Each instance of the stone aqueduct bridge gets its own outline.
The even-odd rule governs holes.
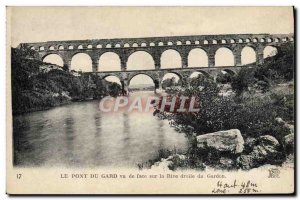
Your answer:
[[[206,35],[184,36],[160,37],[138,38],[108,39],[85,40],[67,41],[54,41],[20,44],[29,46],[32,49],[37,51],[40,59],[43,60],[47,55],[56,54],[60,56],[64,63],[64,67],[70,69],[72,57],[79,53],[84,53],[89,55],[92,61],[92,73],[96,73],[101,79],[111,75],[119,77],[125,89],[127,87],[132,77],[138,74],[145,74],[151,77],[156,84],[160,85],[163,76],[167,73],[174,73],[184,80],[193,72],[198,71],[208,76],[214,76],[222,70],[232,73],[236,72],[242,67],[241,60],[241,53],[243,48],[247,46],[253,48],[256,53],[256,64],[261,64],[264,62],[263,51],[266,46],[274,46],[279,51],[282,46],[289,42],[294,42],[294,34],[228,34],[224,35]],[[154,61],[155,69],[149,70],[128,71],[126,66],[129,56],[138,51],[143,51],[149,53],[152,57]],[[116,53],[119,56],[121,65],[121,71],[102,72],[98,72],[99,59],[101,55],[108,52]],[[170,69],[161,69],[161,56],[163,52],[170,49],[176,50],[181,55],[182,68]],[[199,48],[205,51],[208,57],[208,67],[191,68],[187,68],[188,64],[188,58],[189,52],[195,48]],[[234,56],[234,66],[226,67],[215,67],[215,55],[217,50],[222,47],[227,48],[231,50]]]

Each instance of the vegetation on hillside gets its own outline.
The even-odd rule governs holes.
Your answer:
[[[25,47],[20,49],[12,48],[11,51],[11,67],[12,99],[12,105],[13,113],[16,114],[39,110],[43,110],[51,107],[68,103],[72,101],[81,101],[91,99],[99,99],[107,95],[116,96],[120,93],[121,89],[120,85],[103,80],[100,80],[97,76],[80,73],[75,73],[63,70],[63,68],[57,68],[51,69],[51,65],[40,61],[36,59],[36,52]]]
[[[168,119],[174,128],[190,137],[192,142],[189,151],[184,154],[189,158],[185,163],[185,167],[197,168],[197,166],[202,169],[203,165],[197,162],[207,158],[207,154],[198,152],[195,140],[196,136],[223,130],[235,129],[239,129],[245,141],[267,135],[273,136],[280,143],[283,154],[280,158],[282,163],[290,151],[285,153],[284,147],[285,137],[293,132],[287,124],[294,125],[294,90],[287,90],[286,87],[293,87],[294,65],[294,49],[293,45],[288,45],[273,58],[268,58],[264,64],[254,68],[245,68],[241,70],[229,79],[227,75],[221,79],[217,83],[210,79],[200,75],[191,81],[190,87],[174,88],[170,94],[175,94],[189,96],[196,96],[200,101],[200,111],[196,113],[181,113],[159,112],[159,116],[163,119]],[[223,85],[219,83],[230,83],[234,93],[231,95],[222,95],[222,89]],[[280,84],[285,86],[281,89]],[[160,160],[162,157],[153,160]],[[167,155],[171,155],[170,151]]]

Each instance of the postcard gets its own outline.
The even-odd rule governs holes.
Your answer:
[[[288,7],[13,7],[7,6],[7,97],[7,193],[11,195],[42,194],[152,195],[216,195],[295,194],[295,64],[294,7]]]

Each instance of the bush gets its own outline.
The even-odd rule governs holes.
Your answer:
[[[223,73],[218,74],[216,79],[217,83],[219,83],[223,84],[230,83],[232,82],[233,76],[230,74],[226,72],[226,73],[223,74]]]
[[[242,95],[234,97],[232,96],[223,96],[219,95],[220,87],[210,79],[199,79],[197,84],[194,85],[190,88],[186,88],[182,91],[178,92],[187,96],[196,96],[200,101],[200,111],[197,113],[169,113],[167,112],[161,113],[163,117],[170,120],[170,124],[180,131],[190,135],[194,134],[198,135],[222,130],[235,129],[239,129],[245,137],[256,137],[267,134],[272,133],[277,136],[281,131],[275,122],[275,118],[279,116],[287,116],[288,120],[292,118],[293,104],[287,102],[283,103],[277,100],[271,95],[266,95],[262,96],[256,95]]]
[[[249,91],[249,87],[251,87],[255,84],[256,80],[254,77],[254,70],[250,68],[242,68],[233,78],[231,85],[233,90],[234,91],[239,95],[243,93],[245,91]]]

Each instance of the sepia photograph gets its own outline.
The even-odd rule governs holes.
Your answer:
[[[6,68],[7,84],[7,193],[12,194],[194,194],[200,195],[255,194],[295,194],[295,180],[295,64],[294,7],[20,7],[8,6],[7,11],[7,64]]]

